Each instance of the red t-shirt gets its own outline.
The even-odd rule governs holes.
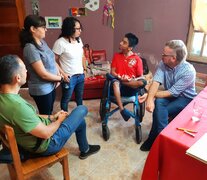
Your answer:
[[[121,76],[125,76],[125,75],[130,77],[131,78],[135,78],[139,77],[143,75],[143,67],[141,58],[135,53],[134,52],[131,56],[125,57],[124,54],[120,53],[115,53],[115,54],[112,61],[111,68],[115,68],[115,72],[119,75]]]

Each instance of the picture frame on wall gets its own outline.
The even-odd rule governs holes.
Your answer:
[[[45,16],[46,26],[46,28],[51,29],[60,29],[62,26],[62,17],[58,16]]]

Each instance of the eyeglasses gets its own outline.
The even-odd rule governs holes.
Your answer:
[[[162,57],[169,57],[167,56],[171,57],[175,57],[175,55],[171,55],[165,54],[163,52]]]
[[[73,28],[77,31],[81,31],[83,29],[79,28]]]

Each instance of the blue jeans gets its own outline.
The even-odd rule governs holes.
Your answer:
[[[70,79],[70,82],[68,83],[63,82],[61,85],[62,87],[62,92],[61,105],[61,109],[65,111],[68,111],[68,104],[71,99],[74,90],[75,94],[75,100],[77,105],[82,105],[83,94],[84,86],[84,74],[75,74],[77,75],[73,75]]]
[[[53,107],[56,95],[55,88],[54,90],[49,93],[49,94],[38,96],[30,95],[34,100],[37,106],[39,113],[40,114],[51,115],[53,110]]]
[[[153,112],[153,118],[152,127],[149,136],[148,140],[149,139],[153,142],[158,135],[168,124],[168,117],[172,117],[173,118],[176,116],[190,103],[192,99],[184,97],[174,97],[172,98],[157,98],[155,101],[155,108]]]
[[[42,156],[48,156],[52,154],[54,154],[61,150],[62,148],[73,133],[75,132],[77,142],[79,146],[80,151],[82,152],[86,152],[89,148],[89,147],[86,135],[86,124],[84,118],[87,115],[88,111],[86,106],[83,105],[77,106],[62,123],[58,129],[53,135],[50,139],[50,143],[46,151],[40,154]]]

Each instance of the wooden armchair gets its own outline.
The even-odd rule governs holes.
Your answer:
[[[68,158],[68,154],[69,154],[68,150],[64,148],[59,152],[57,154],[45,157],[41,157],[29,159],[23,162],[21,162],[19,153],[15,137],[13,128],[7,125],[5,125],[3,129],[0,132],[0,141],[2,141],[3,147],[4,148],[8,148],[10,151],[13,159],[13,163],[9,164],[7,164],[11,180],[22,180],[27,179],[36,173],[40,171],[45,168],[47,168],[51,166],[57,162],[61,162],[63,169],[63,176],[65,180],[69,180],[69,173]]]

